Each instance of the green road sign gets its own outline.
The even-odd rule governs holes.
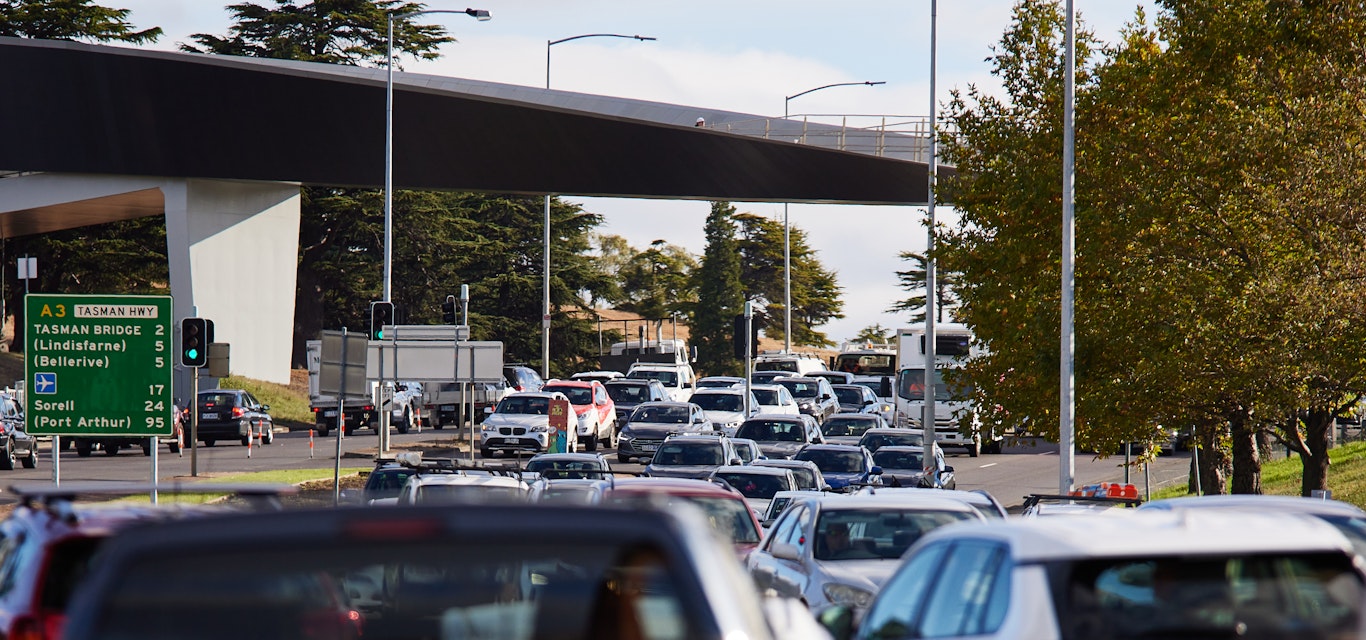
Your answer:
[[[27,428],[31,434],[58,435],[170,436],[173,431],[172,369],[174,354],[170,296],[31,294],[25,297],[25,364]]]

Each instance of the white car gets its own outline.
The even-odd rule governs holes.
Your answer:
[[[785,386],[773,384],[766,384],[762,385],[751,384],[751,391],[760,404],[760,412],[768,414],[791,415],[798,415],[800,411],[797,402]]]
[[[397,498],[397,505],[469,503],[488,503],[499,504],[525,502],[529,488],[527,484],[518,478],[493,475],[467,475],[463,473],[423,474],[410,477]]]
[[[710,388],[727,388],[744,384],[744,379],[739,377],[729,376],[706,376],[698,380],[696,385],[697,389]]]
[[[745,392],[743,387],[729,387],[727,388],[707,388],[697,390],[687,401],[702,408],[707,418],[712,424],[714,430],[722,432],[729,436],[733,436],[741,423],[749,417],[758,413],[759,403],[751,393],[749,400],[749,413],[745,413]]]
[[[1363,618],[1366,578],[1348,540],[1334,527],[1314,517],[1272,510],[1252,512],[1192,509],[1181,513],[1133,510],[1122,516],[1015,519],[971,525],[953,525],[931,532],[914,545],[854,628],[854,614],[846,606],[821,612],[820,619],[838,640],[893,637],[1057,640],[1068,638],[1361,638],[1366,630]]]
[[[631,366],[626,375],[626,379],[636,379],[657,380],[664,386],[674,401],[682,402],[687,401],[687,397],[695,390],[695,376],[691,365],[684,364],[638,363]]]
[[[550,400],[556,399],[568,402],[568,398],[561,393],[541,392],[522,392],[506,396],[496,407],[490,408],[481,426],[480,449],[484,458],[494,458],[496,453],[511,452],[524,452],[539,453],[547,451],[549,440],[549,424]]]

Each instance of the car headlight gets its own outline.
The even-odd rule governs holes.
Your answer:
[[[849,585],[838,583],[825,584],[823,590],[824,594],[829,601],[835,604],[862,608],[867,606],[873,598],[874,594],[869,591]]]
[[[586,413],[577,415],[577,419],[580,424],[586,423],[588,419],[588,415],[589,414]]]
[[[533,433],[543,433],[548,431],[548,426],[542,425],[535,426],[529,427],[529,431]]]
[[[798,404],[799,408],[804,410],[806,409],[810,409],[812,405],[808,402],[803,402]]]

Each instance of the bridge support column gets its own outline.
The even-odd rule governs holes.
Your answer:
[[[197,315],[215,321],[215,341],[231,343],[231,373],[283,384],[289,383],[294,314],[301,198],[299,184],[291,183],[188,179],[163,182],[169,272],[176,319]],[[189,390],[189,372],[177,369],[176,390]],[[177,392],[183,402],[189,402],[188,392]],[[170,353],[178,365],[179,352]]]

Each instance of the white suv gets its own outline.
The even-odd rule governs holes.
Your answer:
[[[835,606],[821,613],[821,620],[836,638],[1028,638],[1032,640],[1108,638],[1255,638],[1278,639],[1363,637],[1363,604],[1366,600],[1366,579],[1347,539],[1332,526],[1318,519],[1287,512],[1220,512],[1195,509],[1184,513],[1136,512],[1122,516],[1025,519],[943,527],[924,536],[908,551],[898,571],[882,587],[855,630],[851,609]]]
[[[666,364],[638,363],[632,365],[626,375],[626,379],[635,379],[658,380],[668,392],[672,400],[679,402],[686,402],[688,398],[693,392],[696,378],[691,365],[685,364]]]

